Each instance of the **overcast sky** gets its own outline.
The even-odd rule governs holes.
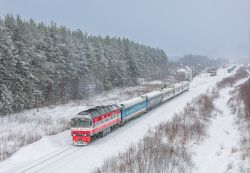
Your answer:
[[[168,56],[181,55],[189,53],[207,55],[213,57],[250,57],[250,0],[0,0],[0,16],[4,16],[8,13],[16,14],[20,14],[23,19],[32,18],[37,21],[43,21],[48,23],[52,20],[61,25],[65,25],[73,29],[78,28],[93,34],[100,35],[108,35],[128,38],[137,42],[164,49]]]

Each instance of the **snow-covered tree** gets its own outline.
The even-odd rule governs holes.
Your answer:
[[[136,43],[127,39],[123,39],[109,36],[104,37],[89,35],[83,32],[79,29],[72,31],[64,26],[58,26],[54,21],[49,25],[42,23],[37,23],[32,19],[27,21],[18,16],[7,15],[0,20],[0,110],[0,114],[4,114],[17,111],[35,106],[35,98],[34,91],[38,90],[42,92],[40,100],[40,106],[54,104],[71,100],[80,99],[91,96],[93,91],[92,87],[95,85],[95,93],[105,90],[109,90],[115,87],[119,87],[136,85],[138,77],[145,77],[145,73],[153,79],[153,74],[164,74],[167,70],[167,66],[168,60],[166,55],[162,50]]]

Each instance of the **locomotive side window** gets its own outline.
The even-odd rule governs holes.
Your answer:
[[[92,110],[94,111],[91,111],[92,116],[95,117],[101,114],[96,110]]]
[[[107,107],[105,107],[103,108],[106,113],[110,112]]]
[[[102,114],[106,114],[107,113],[105,109],[103,108],[101,108],[100,111]]]
[[[99,113],[103,115],[103,114],[107,114],[106,113],[103,108],[102,108],[97,111],[101,112]]]
[[[112,106],[107,106],[107,107],[109,111],[109,112],[113,111],[113,110]]]

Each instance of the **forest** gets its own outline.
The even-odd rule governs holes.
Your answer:
[[[72,30],[64,26],[59,26],[54,22],[47,24],[42,22],[36,23],[33,19],[27,20],[22,19],[18,14],[16,17],[10,14],[0,19],[0,115],[5,115],[9,113],[22,111],[21,110],[61,103],[65,103],[71,100],[79,100],[90,97],[103,91],[110,90],[117,87],[124,87],[137,85],[140,78],[151,80],[163,79],[177,69],[177,66],[190,65],[190,61],[196,64],[198,59],[201,63],[203,68],[207,65],[216,64],[216,61],[206,57],[189,55],[182,58],[176,63],[170,62],[165,52],[161,49],[139,44],[128,39],[108,36],[104,37],[91,35],[79,29]]]
[[[40,106],[60,103],[64,103],[70,100],[82,99],[86,97],[90,97],[92,93],[97,93],[117,87],[132,86],[137,84],[139,78],[160,78],[168,73],[166,66],[168,65],[168,59],[163,50],[136,43],[127,39],[105,36],[107,37],[95,36],[91,35],[78,29],[73,31],[63,26],[58,26],[53,22],[49,25],[42,23],[37,23],[33,20],[24,20],[19,16],[7,15],[0,20],[0,114],[15,112],[25,109],[33,108],[36,104],[36,98],[38,93]]]

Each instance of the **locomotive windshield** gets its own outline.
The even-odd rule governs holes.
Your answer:
[[[75,119],[71,119],[71,127],[90,127],[91,125],[91,124],[90,120],[86,119],[74,118]]]

